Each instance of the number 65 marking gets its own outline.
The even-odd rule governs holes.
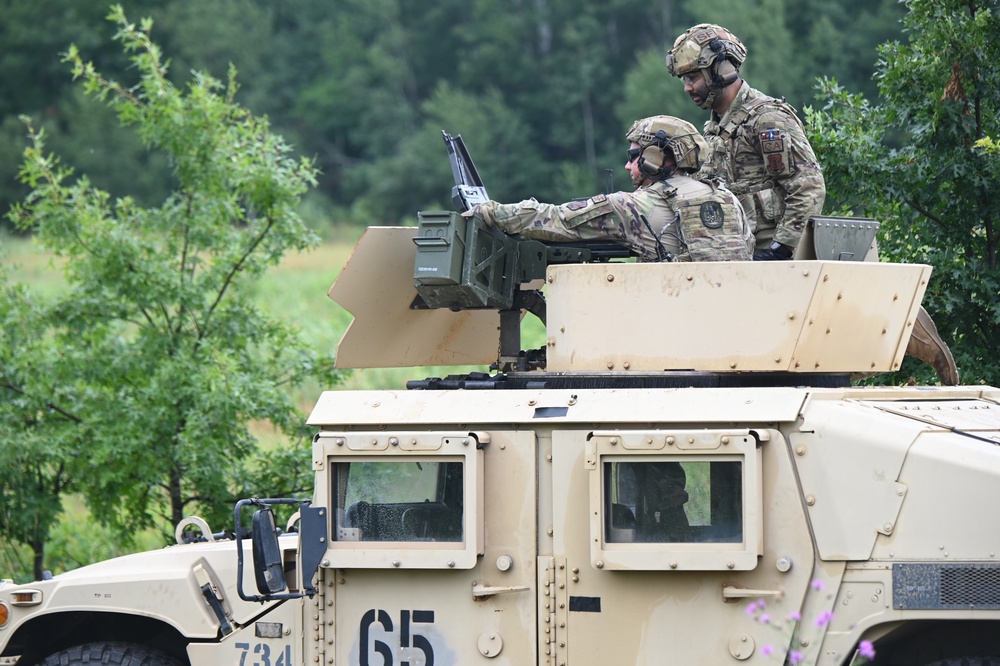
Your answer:
[[[382,666],[394,666],[393,647],[381,640],[369,638],[372,625],[379,625],[387,633],[392,633],[394,629],[389,613],[380,609],[371,609],[363,615],[360,625],[360,666],[372,666],[371,659],[372,650],[382,657]],[[411,647],[424,653],[424,666],[434,666],[433,646],[425,636],[411,631],[411,612],[413,624],[434,624],[434,610],[400,610],[400,650]],[[400,666],[410,666],[410,661],[400,661]]]

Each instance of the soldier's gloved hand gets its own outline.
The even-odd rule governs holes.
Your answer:
[[[769,248],[755,253],[753,256],[753,261],[774,261],[787,260],[792,258],[793,252],[792,248],[775,241],[771,243]]]
[[[462,213],[462,216],[467,218],[480,217],[487,225],[491,227],[495,226],[495,213],[497,202],[490,200],[477,205],[471,209]]]

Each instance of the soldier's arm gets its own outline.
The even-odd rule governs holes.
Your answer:
[[[796,246],[810,216],[820,214],[825,200],[825,183],[819,164],[799,122],[786,111],[777,109],[760,115],[756,127],[756,138],[759,142],[765,162],[765,171],[772,177],[783,192],[785,211],[776,226],[774,240],[788,246]],[[785,146],[767,146],[767,130],[774,130],[776,138],[779,132],[784,135]],[[768,147],[775,149],[768,153]]]
[[[642,246],[633,239],[634,233],[626,219],[628,209],[622,203],[622,192],[610,195],[603,194],[558,205],[539,202],[532,199],[513,204],[502,204],[490,201],[480,205],[474,210],[488,223],[509,233],[520,234],[535,239],[560,242],[582,240],[611,239],[629,246]]]

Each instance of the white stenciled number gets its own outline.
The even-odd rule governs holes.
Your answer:
[[[423,653],[423,666],[434,666],[433,647],[429,639],[417,631],[414,625],[434,623],[434,612],[429,610],[401,610],[399,626],[399,650],[394,650],[392,645],[371,635],[373,626],[386,634],[394,634],[394,625],[388,612],[380,609],[369,609],[362,618],[360,626],[360,666],[395,666],[395,656],[400,658],[399,666],[410,666],[410,659],[403,659],[404,652],[409,653],[416,651]],[[373,664],[372,659],[373,653],[377,653],[381,658],[381,664]]]

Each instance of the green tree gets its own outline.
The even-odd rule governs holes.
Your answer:
[[[0,469],[5,470],[0,476],[0,533],[6,537],[0,558],[8,572],[19,567],[9,567],[18,543],[27,546],[32,554],[31,570],[35,579],[40,579],[44,568],[46,545],[53,527],[61,519],[63,495],[73,490],[76,465],[86,442],[86,429],[75,411],[80,403],[76,383],[65,375],[64,357],[52,338],[38,333],[46,327],[46,310],[39,306],[39,298],[22,285],[2,284],[0,288],[0,396],[0,442]]]
[[[73,47],[64,55],[89,94],[109,102],[123,124],[134,128],[149,150],[167,155],[177,186],[160,206],[143,208],[130,198],[114,199],[46,153],[44,132],[32,128],[20,176],[32,191],[9,215],[18,228],[34,230],[41,246],[65,261],[68,292],[39,310],[29,332],[47,345],[18,345],[24,355],[0,385],[4,399],[23,399],[20,408],[1,410],[5,456],[30,456],[44,444],[68,443],[69,477],[94,514],[125,536],[144,527],[175,523],[194,510],[216,524],[229,524],[234,489],[245,490],[244,473],[256,454],[256,441],[247,426],[252,419],[268,420],[288,434],[301,434],[303,418],[285,389],[311,377],[330,384],[338,379],[331,361],[306,348],[295,329],[261,313],[247,296],[255,281],[287,252],[306,249],[318,241],[295,212],[302,196],[316,181],[312,162],[292,158],[289,147],[260,119],[235,103],[235,69],[230,70],[227,84],[197,72],[185,90],[171,84],[160,50],[150,37],[151,21],[129,24],[120,5],[109,16],[119,28],[115,38],[131,58],[138,81],[127,86],[106,78]],[[271,487],[267,475],[255,477],[254,494],[266,494]],[[21,322],[16,299],[6,298],[3,312]],[[4,522],[6,538],[24,539]],[[32,495],[41,508],[45,493]]]
[[[931,264],[935,270],[924,301],[945,339],[950,342],[964,382],[1000,382],[1000,361],[996,354],[996,340],[1000,338],[1000,267],[998,263],[1000,200],[994,194],[1000,186],[1000,163],[976,146],[977,142],[1000,131],[1000,43],[994,38],[1000,28],[1000,19],[985,0],[909,0],[904,23],[910,40],[883,44],[877,72],[880,101],[876,104],[828,79],[820,84],[827,101],[826,109],[810,114],[811,139],[824,166],[831,200],[846,210],[880,219],[880,251],[890,259]],[[912,374],[930,377],[927,368],[903,365],[902,376],[888,378],[897,382]]]

